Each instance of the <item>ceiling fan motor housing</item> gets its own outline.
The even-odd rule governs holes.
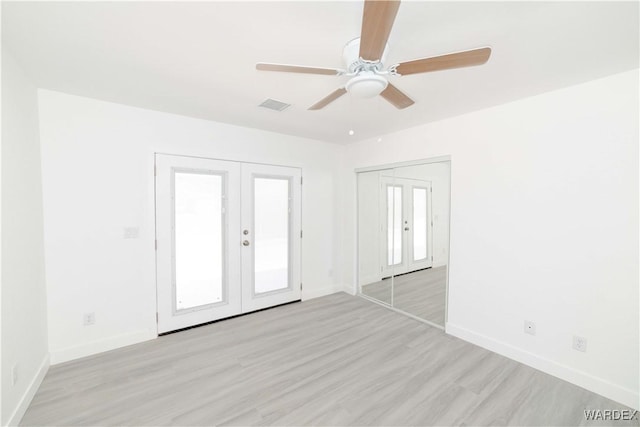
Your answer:
[[[360,58],[359,54],[360,52],[360,39],[359,37],[352,40],[346,44],[343,50],[343,60],[346,68],[350,74],[355,74],[362,70],[371,71],[382,71],[383,64],[386,58],[386,53],[388,49],[388,44],[387,44],[381,58],[377,61],[366,61]]]
[[[345,45],[343,52],[343,59],[349,74],[356,74],[345,84],[345,89],[351,94],[359,98],[370,98],[378,95],[387,87],[388,83],[387,79],[380,75],[383,65],[383,61],[386,55],[387,45],[385,48],[385,52],[378,61],[366,61],[359,57],[360,47],[360,38],[355,38]]]

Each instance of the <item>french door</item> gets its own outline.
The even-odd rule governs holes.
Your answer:
[[[301,171],[297,168],[284,167],[156,154],[156,255],[157,277],[158,331],[163,333],[300,299],[300,243],[301,211],[300,207]]]
[[[383,261],[382,273],[383,277],[402,274],[426,268],[431,267],[433,259],[432,250],[432,189],[430,181],[414,179],[381,176],[381,193],[380,198],[381,218],[383,218],[382,230],[383,252],[381,256]]]

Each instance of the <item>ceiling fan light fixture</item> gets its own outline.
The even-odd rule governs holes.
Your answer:
[[[388,81],[383,77],[372,72],[361,72],[360,74],[349,80],[345,86],[345,89],[351,94],[359,98],[370,98],[378,95],[388,86]]]
[[[343,58],[345,69],[326,68],[269,63],[256,63],[256,70],[324,75],[347,76],[352,77],[346,84],[314,104],[308,109],[313,111],[322,109],[348,92],[359,98],[372,98],[379,95],[399,110],[407,108],[415,103],[412,99],[386,80],[388,75],[399,76],[426,73],[437,71],[481,65],[487,62],[491,54],[491,47],[486,47],[397,63],[391,66],[385,66],[388,41],[400,4],[400,0],[364,0],[360,37],[352,39],[343,47]]]

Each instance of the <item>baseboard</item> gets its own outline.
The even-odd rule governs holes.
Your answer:
[[[339,292],[343,292],[345,290],[343,285],[339,284],[336,284],[328,286],[316,289],[312,289],[306,290],[303,287],[302,294],[302,299],[303,301],[324,296]]]
[[[27,388],[14,411],[9,418],[7,422],[7,426],[18,426],[41,384],[48,371],[50,364],[50,358],[47,353],[43,359],[34,377]]]
[[[640,396],[638,392],[620,386],[603,379],[573,368],[539,356],[503,342],[494,339],[448,322],[446,326],[446,332],[454,336],[504,356],[581,387],[635,409],[640,409]]]
[[[375,274],[377,275],[372,275],[359,278],[359,283],[365,284],[369,284],[378,282],[382,280],[383,278],[381,274]]]
[[[83,344],[54,351],[51,351],[51,364],[54,365],[65,362],[88,356],[119,348],[157,338],[157,332],[148,330],[142,330],[94,341]]]
[[[353,284],[346,284],[345,286],[344,284],[342,291],[354,296],[356,296],[358,292],[358,288],[357,285]]]

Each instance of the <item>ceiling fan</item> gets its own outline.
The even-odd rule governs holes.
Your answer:
[[[347,70],[267,63],[256,63],[256,70],[328,75],[347,76],[352,77],[346,84],[310,107],[309,110],[320,110],[349,91],[352,95],[364,98],[380,95],[398,109],[404,109],[414,104],[413,100],[388,81],[388,76],[401,76],[485,64],[491,55],[491,48],[487,47],[399,63],[385,69],[384,63],[387,49],[387,41],[400,5],[400,0],[365,0],[363,14],[361,36],[347,43],[342,54]]]

